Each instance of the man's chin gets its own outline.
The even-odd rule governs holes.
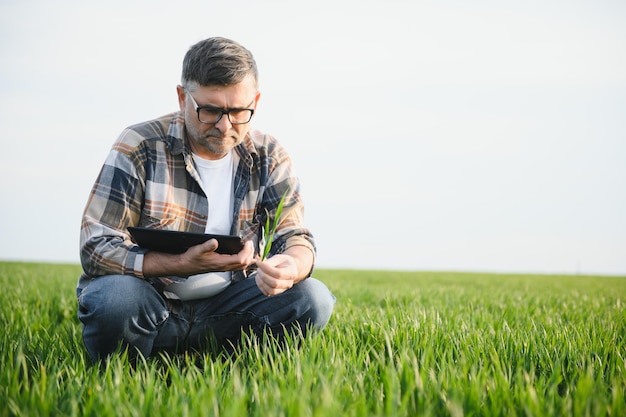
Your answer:
[[[204,156],[210,159],[220,159],[228,154],[232,150],[234,146],[232,142],[221,144],[217,144],[214,142],[202,146],[203,153],[199,156]]]

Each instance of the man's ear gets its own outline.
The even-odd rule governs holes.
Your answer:
[[[259,91],[257,91],[254,101],[254,105],[253,106],[256,111],[257,106],[261,96],[261,92]]]
[[[186,106],[186,93],[184,89],[181,85],[176,86],[178,98],[180,111],[184,113]]]

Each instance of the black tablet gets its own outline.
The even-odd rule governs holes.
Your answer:
[[[215,253],[226,254],[234,254],[239,252],[243,247],[243,242],[240,237],[227,235],[219,235],[176,231],[134,227],[128,227],[128,230],[138,245],[144,248],[160,252],[175,253],[182,253],[192,246],[200,244],[214,238],[218,241],[218,247]]]

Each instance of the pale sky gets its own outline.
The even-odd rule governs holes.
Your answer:
[[[253,126],[278,138],[291,154],[302,183],[306,205],[306,222],[316,236],[319,268],[626,274],[626,2],[621,0],[439,1],[179,1],[58,1],[0,0],[0,115],[2,123],[0,163],[0,259],[78,263],[79,225],[86,198],[110,147],[124,127],[174,111],[182,58],[190,45],[211,35],[236,39],[253,52],[259,66],[262,97]]]

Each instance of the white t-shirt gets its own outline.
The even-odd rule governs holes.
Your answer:
[[[201,185],[207,197],[208,203],[208,217],[205,232],[207,233],[228,235],[232,226],[234,201],[233,178],[234,172],[232,151],[223,158],[218,160],[206,160],[194,154],[193,156],[196,167],[202,181]],[[209,297],[222,291],[230,284],[231,272],[212,272],[190,276],[184,281],[173,283],[167,286],[165,290],[174,294],[183,300],[189,300]]]
[[[202,187],[207,197],[209,206],[208,213],[208,218],[205,232],[216,234],[229,234],[231,228],[233,216],[234,195],[233,184],[233,157],[231,151],[224,158],[217,160],[209,160],[203,159],[194,154],[193,157],[196,164],[196,168],[202,181]]]

